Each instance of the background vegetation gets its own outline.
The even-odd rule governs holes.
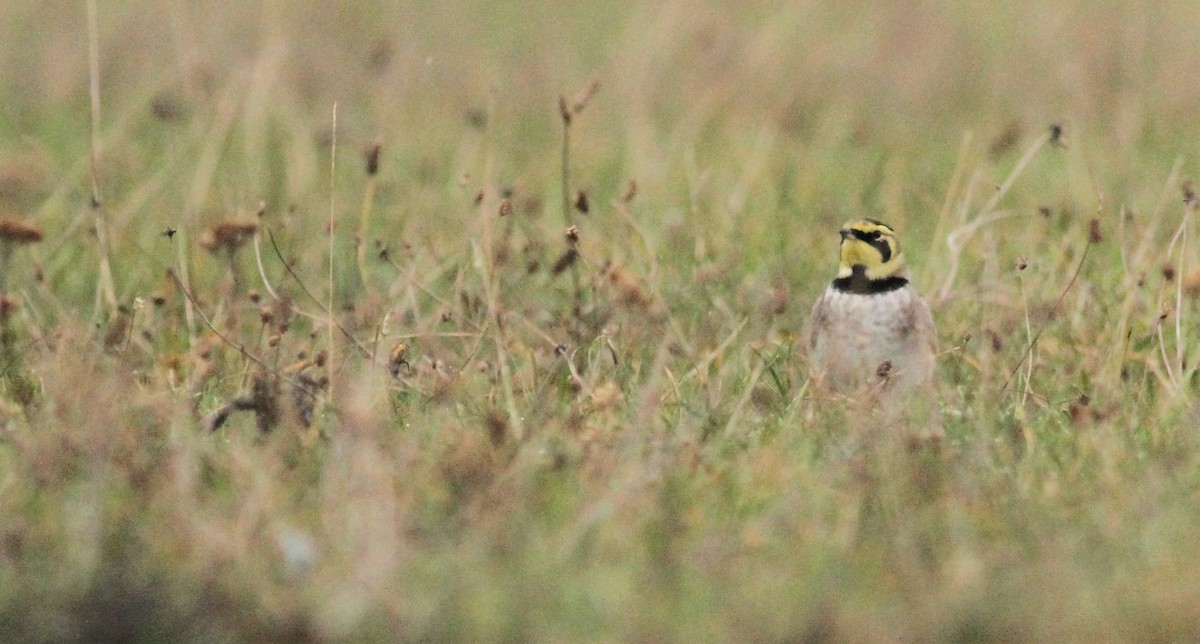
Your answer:
[[[622,3],[154,2],[99,2],[91,41],[86,3],[6,2],[0,15],[0,215],[41,228],[40,244],[0,244],[6,267],[0,304],[0,630],[7,640],[806,640],[810,641],[1181,640],[1200,639],[1200,444],[1196,436],[1198,256],[1191,184],[1198,165],[1200,6],[1193,2]],[[833,270],[837,225],[866,214],[902,230],[915,282],[933,304],[943,346],[938,390],[946,439],[917,445],[851,406],[815,406],[807,395],[802,328]]]

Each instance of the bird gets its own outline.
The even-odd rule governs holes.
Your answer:
[[[845,397],[860,403],[895,409],[932,387],[938,349],[936,329],[930,307],[908,280],[904,256],[895,229],[875,219],[857,219],[845,223],[840,230],[840,263],[835,277],[814,304],[809,328],[808,349],[810,377],[816,391],[821,394]]]

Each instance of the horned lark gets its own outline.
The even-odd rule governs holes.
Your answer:
[[[937,346],[936,332],[929,306],[908,282],[904,257],[894,230],[889,226],[871,218],[847,222],[840,230],[840,265],[835,278],[814,305],[808,345],[811,377],[817,390],[887,405],[929,386],[935,369]]]

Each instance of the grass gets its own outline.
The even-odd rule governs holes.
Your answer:
[[[40,227],[42,241],[5,250],[5,294],[0,309],[0,631],[6,640],[621,640],[998,641],[1190,640],[1200,638],[1200,444],[1196,437],[1197,259],[1194,115],[1200,10],[1190,3],[1061,2],[989,8],[935,2],[861,5],[595,2],[586,7],[307,2],[101,5],[97,14],[98,77],[89,72],[88,14],[80,4],[48,21],[41,3],[10,2],[0,14],[0,215]],[[937,395],[947,438],[931,447],[870,426],[875,418],[809,399],[803,333],[810,305],[832,275],[836,225],[860,214],[884,219],[901,230],[917,286],[932,300],[942,346]]]

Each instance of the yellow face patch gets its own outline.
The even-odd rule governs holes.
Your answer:
[[[903,256],[893,229],[885,224],[871,219],[848,221],[841,229],[840,263],[838,277],[848,277],[852,275],[856,266],[861,266],[866,277],[871,280],[884,279],[897,275],[902,271],[904,264]]]

